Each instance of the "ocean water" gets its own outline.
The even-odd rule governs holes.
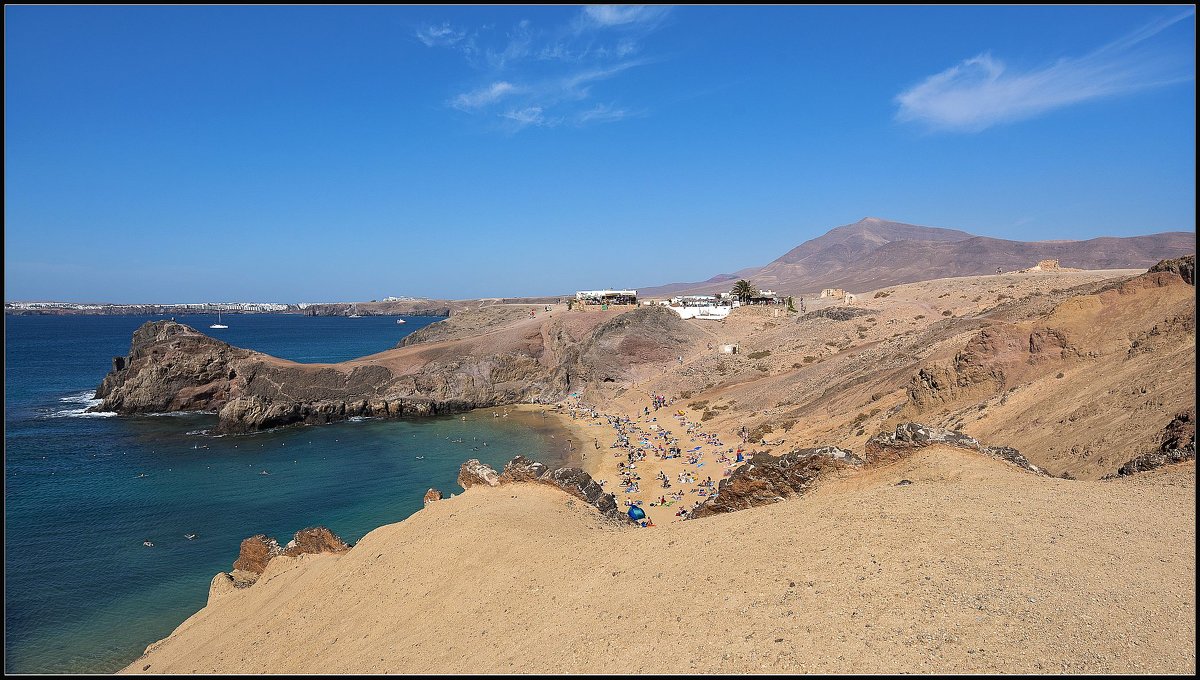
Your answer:
[[[518,453],[558,465],[566,459],[563,436],[536,415],[497,418],[486,412],[419,420],[373,420],[283,429],[250,435],[217,437],[204,432],[216,422],[212,415],[109,416],[82,412],[115,356],[127,354],[131,334],[142,322],[163,317],[117,316],[5,316],[5,672],[111,672],[125,666],[205,604],[212,575],[230,569],[242,538],[262,532],[286,542],[296,530],[320,524],[352,543],[379,525],[400,521],[422,507],[422,495],[431,485],[446,493],[462,491],[455,482],[460,462],[474,457],[497,467]],[[391,348],[405,335],[438,319],[406,316],[407,324],[397,325],[392,317],[310,317],[287,315],[223,315],[227,330],[208,330],[215,317],[188,315],[176,319],[232,343],[301,362],[335,362]]]

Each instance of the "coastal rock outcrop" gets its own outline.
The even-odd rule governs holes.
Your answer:
[[[240,546],[238,557],[233,564],[233,570],[257,574],[261,574],[270,560],[282,553],[283,549],[275,539],[262,534],[258,534],[244,539]]]
[[[294,536],[293,540],[289,542],[281,554],[285,556],[296,556],[304,554],[333,553],[344,552],[351,548],[329,529],[325,527],[318,526],[299,530]]]
[[[129,356],[114,358],[112,370],[103,380],[94,397],[104,400],[95,410],[140,413],[216,409],[230,397],[231,383],[236,376],[233,364],[252,355],[250,351],[236,348],[170,320],[145,323],[133,333]]]
[[[493,486],[516,483],[537,483],[555,487],[593,506],[605,517],[611,520],[627,521],[625,515],[618,510],[614,494],[604,492],[603,488],[584,471],[580,468],[568,467],[551,470],[544,464],[519,455],[507,463],[500,474],[488,466],[475,459],[466,462],[460,467],[459,484],[465,489],[480,485]]]
[[[431,503],[443,499],[443,496],[441,492],[435,488],[430,488],[423,497],[423,505],[427,506]]]
[[[779,456],[763,453],[756,454],[727,478],[720,481],[717,494],[694,509],[688,519],[694,519],[779,502],[789,497],[805,494],[820,477],[834,471],[861,467],[864,461],[853,453],[833,446],[799,449]]]
[[[1115,475],[1109,475],[1108,478],[1131,475],[1155,469],[1165,465],[1195,459],[1196,455],[1195,432],[1195,408],[1193,407],[1176,415],[1164,430],[1159,447],[1155,450],[1131,459],[1120,467]]]
[[[470,459],[462,464],[457,478],[458,484],[465,490],[477,485],[496,486],[500,483],[498,473],[488,465],[482,463],[477,459]]]
[[[264,571],[271,560],[281,555],[291,557],[307,554],[330,553],[338,553],[348,551],[350,547],[328,528],[319,526],[298,530],[286,546],[281,546],[276,539],[260,534],[244,539],[240,546],[238,557],[233,564],[233,571],[227,576],[234,587],[241,588],[252,585]],[[213,593],[224,589],[225,583],[218,583],[222,574],[218,574],[210,588],[210,598]]]
[[[909,456],[916,450],[935,445],[942,445],[973,450],[998,459],[1004,460],[1035,474],[1046,475],[1044,471],[1032,464],[1016,449],[1009,447],[994,447],[984,446],[975,439],[961,432],[942,428],[934,428],[911,422],[898,425],[894,432],[878,434],[867,441],[865,449],[866,455],[866,464],[874,466],[893,462]]]

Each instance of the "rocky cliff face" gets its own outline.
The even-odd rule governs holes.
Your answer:
[[[691,513],[690,518],[694,519],[779,502],[790,496],[803,495],[822,476],[839,470],[857,468],[863,464],[863,460],[851,452],[831,446],[796,450],[780,456],[761,453],[752,457],[728,478],[720,481],[717,495],[708,499]]]

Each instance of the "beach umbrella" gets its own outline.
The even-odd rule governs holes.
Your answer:
[[[636,506],[631,506],[629,510],[628,515],[632,520],[637,521],[645,518],[645,513],[640,507]]]

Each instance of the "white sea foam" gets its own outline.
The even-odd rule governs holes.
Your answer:
[[[87,407],[76,409],[68,409],[56,411],[49,414],[48,417],[66,417],[89,418],[109,417],[116,416],[117,412],[91,412],[87,411]]]
[[[85,418],[108,417],[118,415],[114,412],[88,412],[89,408],[100,404],[103,400],[94,398],[95,391],[87,391],[58,398],[60,402],[81,405],[80,407],[52,411],[46,417],[80,417]]]
[[[101,403],[102,400],[94,398],[95,392],[94,390],[79,393],[62,397],[59,400],[63,402],[85,404],[89,406]]]

